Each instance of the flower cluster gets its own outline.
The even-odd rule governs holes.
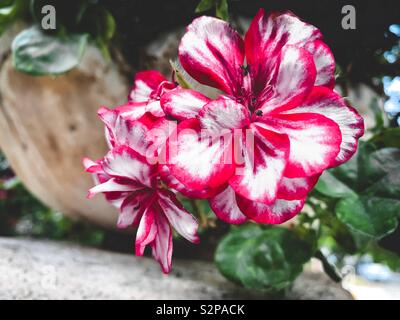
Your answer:
[[[333,90],[335,64],[333,56],[317,28],[303,22],[291,13],[272,13],[267,15],[260,9],[243,39],[228,23],[218,19],[204,16],[196,19],[189,25],[179,47],[179,62],[191,88],[169,81],[157,71],[146,71],[137,73],[127,104],[113,109],[101,108],[99,114],[106,127],[106,135],[111,151],[100,161],[84,160],[86,170],[94,175],[97,185],[88,192],[90,196],[100,192],[120,210],[119,227],[137,225],[136,254],[142,255],[147,244],[151,246],[153,255],[166,273],[170,271],[172,247],[172,227],[190,242],[197,242],[197,220],[178,202],[177,193],[196,199],[207,199],[218,218],[232,224],[239,224],[249,220],[259,223],[276,224],[283,223],[300,212],[307,196],[323,171],[347,161],[356,152],[358,139],[364,132],[362,117]]]

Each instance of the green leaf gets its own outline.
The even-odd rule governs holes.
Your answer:
[[[387,128],[384,130],[379,134],[373,137],[370,141],[372,143],[378,148],[390,147],[399,148],[400,148],[400,127],[396,128]]]
[[[337,179],[346,184],[349,188],[353,190],[357,190],[358,180],[358,165],[357,156],[355,155],[347,162],[343,164],[338,167],[331,169],[327,171],[337,178]]]
[[[376,195],[389,198],[400,199],[400,149],[394,148],[384,148],[370,153],[369,156],[365,157],[360,165],[360,177],[365,185],[363,194],[372,196]]]
[[[338,179],[332,174],[328,170],[321,175],[321,176],[315,188],[319,192],[327,196],[335,198],[341,198],[349,196],[355,195],[355,192],[344,183]]]
[[[195,10],[196,13],[200,13],[211,9],[215,4],[215,1],[217,0],[201,0],[199,4],[197,6]]]
[[[215,6],[216,14],[215,12],[216,17],[217,17],[223,20],[228,21],[229,20],[228,1],[226,0],[202,0],[198,5],[195,10],[196,13],[200,13],[211,9]]]
[[[370,108],[372,111],[374,115],[375,123],[375,127],[372,129],[370,129],[374,132],[378,132],[383,129],[384,125],[384,123],[383,112],[379,106],[377,97],[376,99],[375,97],[370,104]]]
[[[244,272],[242,269],[243,267],[239,260],[240,260],[243,248],[244,248],[247,241],[261,234],[262,234],[263,230],[259,226],[250,224],[239,227],[233,228],[225,238],[220,242],[216,252],[215,261],[221,273],[226,277],[232,281],[239,283],[242,283],[238,275]]]
[[[317,191],[328,197],[341,199],[336,204],[335,211],[337,218],[349,228],[358,248],[365,247],[374,238],[378,239],[394,231],[397,226],[400,215],[400,148],[384,148],[377,150],[375,144],[369,143],[360,143],[358,152],[349,162],[324,174],[316,187]]]
[[[381,263],[386,265],[393,270],[396,271],[400,270],[400,256],[397,254],[381,247],[378,245],[374,245],[369,248],[368,252],[376,263]]]
[[[290,285],[301,272],[304,264],[311,258],[314,252],[315,244],[298,236],[294,231],[279,227],[270,227],[262,228],[256,225],[245,225],[234,229],[222,240],[217,249],[215,260],[218,267],[222,274],[228,278],[249,288],[265,291],[278,291]]]
[[[5,31],[10,24],[22,16],[23,16],[28,7],[28,4],[26,0],[4,0],[0,1],[0,35]]]
[[[373,255],[373,247],[379,239],[395,231],[398,226],[400,215],[400,149],[396,147],[396,130],[388,129],[382,129],[380,133],[367,142],[360,142],[357,154],[347,163],[339,167],[329,170],[329,175],[323,175],[315,190],[320,193],[331,198],[323,200],[328,209],[336,213],[330,220],[328,214],[321,216],[322,228],[321,228],[323,236],[333,239],[337,249],[346,253],[355,254],[363,252]],[[352,193],[345,193],[347,188],[352,189]],[[389,145],[390,148],[384,147]]]
[[[101,8],[98,14],[100,16],[97,21],[96,19],[98,37],[99,36],[100,37],[106,42],[112,39],[115,33],[116,29],[116,23],[114,18],[110,12],[108,10]]]
[[[343,76],[343,71],[339,64],[336,64],[335,70],[334,73],[335,79],[337,79]]]
[[[178,60],[170,60],[170,64],[174,72],[174,80],[183,88],[192,89],[200,92],[211,99],[215,99],[220,96],[220,91],[216,89],[209,86],[204,85],[198,82],[189,75],[182,66]]]
[[[227,0],[217,0],[216,11],[216,16],[221,19],[227,21],[229,20],[229,17],[228,4]]]
[[[13,58],[14,67],[18,70],[33,75],[56,75],[65,73],[78,65],[81,60],[87,44],[88,35],[84,34],[77,34],[60,37],[44,34],[41,30],[36,27],[31,28],[23,31],[14,39],[12,46]]]
[[[183,68],[180,64],[179,61],[176,61],[170,60],[170,64],[174,72],[174,77],[176,82],[183,88],[187,89],[191,89],[193,88],[190,82],[191,78],[190,77]]]
[[[362,234],[375,238],[380,238],[393,232],[397,228],[400,209],[400,201],[390,199],[364,196],[343,198],[338,203],[335,210],[338,218],[341,221],[351,229]]]

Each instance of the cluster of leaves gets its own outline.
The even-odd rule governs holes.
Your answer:
[[[371,144],[364,143],[360,145],[358,154],[347,163],[324,174],[317,185],[316,190],[328,198],[327,202],[334,201],[334,209],[336,217],[353,231],[367,237],[379,239],[392,232],[397,228],[400,215],[400,149],[392,147],[377,149]]]
[[[116,30],[116,23],[111,13],[102,5],[100,0],[76,0],[72,1],[52,0],[7,0],[8,7],[0,8],[0,35],[11,22],[25,17],[34,22],[32,27],[22,31],[14,40],[12,48],[14,65],[17,70],[33,75],[55,75],[65,73],[78,65],[81,60],[89,40],[97,44],[105,56],[109,57],[108,45]],[[42,20],[50,13],[43,13],[41,9],[47,6],[52,6],[55,10],[55,29],[42,30]],[[4,23],[1,14],[4,10]]]
[[[321,217],[322,229],[321,243],[330,246],[333,251],[340,255],[347,254],[369,254],[378,262],[383,262],[393,269],[400,269],[400,263],[399,252],[391,252],[380,245],[387,237],[398,229],[400,214],[400,139],[400,128],[382,128],[380,132],[368,141],[360,144],[357,154],[347,163],[324,174],[315,188],[314,198],[320,201],[314,203],[314,207]]]
[[[0,0],[0,35],[15,21],[23,17],[26,13],[28,9],[28,1],[24,0]]]
[[[226,21],[230,20],[229,19],[228,4],[228,0],[201,0],[197,7],[196,8],[195,12],[198,13],[202,13],[211,9],[215,8],[215,16]]]

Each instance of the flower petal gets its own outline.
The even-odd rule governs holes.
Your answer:
[[[183,120],[196,117],[201,108],[211,100],[199,92],[188,89],[178,88],[165,94],[161,98],[161,105],[165,113],[170,116],[178,120]]]
[[[289,178],[284,176],[279,186],[277,198],[285,200],[297,200],[306,198],[307,195],[316,184],[320,175],[319,174],[312,176],[308,177],[294,178]]]
[[[255,78],[264,78],[268,75],[268,71],[274,63],[279,53],[285,45],[296,45],[300,47],[306,43],[318,39],[322,39],[322,35],[317,28],[300,20],[297,16],[289,12],[285,13],[279,13],[273,12],[267,16],[264,9],[260,9],[251,24],[245,36],[246,57],[247,61],[251,68]]]
[[[276,62],[276,70],[272,78],[269,82],[270,87],[266,87],[258,98],[259,101],[264,101],[259,107],[264,114],[275,112],[283,108],[289,108],[292,106],[296,106],[303,101],[311,91],[314,86],[316,75],[316,68],[311,54],[305,49],[292,46],[285,46],[282,50]]]
[[[193,243],[199,243],[199,238],[197,234],[198,224],[197,220],[187,211],[177,199],[175,195],[171,191],[165,190],[158,190],[158,203],[163,212],[167,218],[171,226],[183,237]]]
[[[108,202],[112,205],[119,210],[121,210],[121,207],[124,201],[132,192],[130,191],[126,192],[108,192],[104,194],[105,197]]]
[[[229,181],[230,186],[239,194],[251,200],[267,203],[271,203],[275,201],[277,195],[279,184],[283,176],[289,154],[289,139],[285,134],[281,134],[262,128],[258,125],[252,124],[246,135],[246,142],[243,137],[242,143],[244,162],[242,167],[236,169],[236,173]]]
[[[175,177],[170,173],[170,168],[166,165],[159,165],[159,173],[162,180],[166,183],[169,188],[177,191],[183,195],[190,198],[205,199],[214,196],[220,192],[224,187],[212,188],[205,188],[198,190],[188,188]]]
[[[143,71],[136,73],[132,90],[129,95],[129,100],[133,102],[146,102],[149,100],[150,96],[153,91],[157,90],[158,86],[167,79],[158,71],[154,70],[149,70],[147,71]]]
[[[238,206],[243,213],[250,219],[258,223],[269,224],[281,224],[297,215],[302,209],[304,205],[305,199],[288,201],[288,200],[277,199],[273,204],[269,205],[262,203],[252,201],[237,195],[237,202]]]
[[[342,138],[339,127],[335,122],[319,114],[313,113],[297,113],[295,114],[285,114],[273,115],[273,117],[265,117],[260,125],[268,129],[288,135],[290,142],[290,154],[288,164],[285,171],[285,176],[292,178],[310,176],[320,173],[331,166],[339,152]]]
[[[196,19],[188,26],[187,31],[181,41],[179,49],[179,59],[184,69],[196,80],[203,84],[218,88],[229,94],[233,93],[240,88],[242,75],[241,66],[244,60],[244,44],[239,34],[226,22],[212,17],[203,16]]]
[[[150,112],[152,114],[157,117],[162,117],[165,115],[163,109],[162,111],[161,105],[159,100],[150,100],[147,102],[129,102],[126,104],[120,106],[113,110],[118,111],[118,115],[127,119],[136,120],[143,116],[146,112]]]
[[[130,121],[134,121],[139,119],[149,112],[156,117],[162,117],[165,115],[163,110],[161,108],[159,101],[155,101],[150,103],[144,102],[137,103],[129,102],[127,104],[119,106],[114,109],[110,109],[103,107],[98,110],[98,114],[101,119],[104,123],[106,127],[106,137],[108,144],[111,148],[118,144],[117,140],[121,140],[120,133],[116,132],[118,126],[120,126],[125,120]]]
[[[247,217],[243,214],[237,205],[235,191],[228,185],[225,190],[213,197],[209,198],[209,203],[211,208],[219,219],[228,223],[233,224],[239,224],[243,223],[247,221]]]
[[[151,245],[152,247],[152,254],[156,261],[158,261],[164,273],[169,273],[171,269],[171,262],[173,246],[172,241],[172,231],[167,219],[161,213],[155,217],[155,222],[157,226],[157,233],[155,238]]]
[[[200,122],[196,119],[190,119],[182,122],[178,125],[177,134],[170,137],[167,141],[167,161],[171,174],[177,178],[182,183],[190,189],[200,190],[204,188],[215,188],[227,182],[233,173],[235,166],[233,163],[232,146],[232,135],[222,141],[220,136],[215,136],[201,133]]]
[[[136,237],[135,247],[136,255],[141,257],[144,253],[145,247],[153,242],[157,234],[158,229],[155,220],[156,213],[154,208],[150,205],[144,212],[139,224]]]
[[[334,57],[329,47],[323,42],[319,40],[314,40],[316,41],[309,42],[305,45],[305,49],[311,53],[313,57],[317,72],[315,83],[316,86],[325,86],[333,89],[335,84],[335,62]]]
[[[147,191],[139,190],[140,191],[133,192],[126,196],[122,202],[120,206],[120,213],[118,218],[117,227],[120,228],[126,228],[137,224],[142,215],[149,205],[150,198],[152,193]]]
[[[136,120],[126,119],[123,117],[119,117],[116,122],[114,130],[115,132],[115,144],[128,146],[143,156],[145,156],[149,163],[151,161],[157,156],[159,150],[165,143],[169,134],[169,121],[164,118],[156,117],[147,111],[143,116]],[[171,130],[173,130],[173,126]]]
[[[135,191],[141,189],[143,189],[143,186],[139,184],[129,183],[119,183],[117,178],[111,178],[105,182],[97,185],[93,187],[89,190],[88,197],[88,198],[92,198],[95,195],[99,193],[121,192],[128,192]]]
[[[241,104],[231,99],[227,98],[220,98],[215,100],[214,100],[204,106],[200,111],[198,117],[202,128],[214,133],[219,134],[224,130],[240,129],[250,124],[250,115],[248,109]]]
[[[105,125],[109,128],[114,128],[118,115],[118,111],[116,110],[110,109],[106,107],[101,107],[97,112],[98,115]]]
[[[98,111],[97,113],[100,118],[104,124],[105,126],[105,130],[106,140],[110,148],[114,146],[115,142],[115,135],[114,130],[116,121],[118,117],[118,111],[110,109],[105,107],[101,107]]]
[[[86,172],[91,173],[103,173],[103,171],[101,165],[101,161],[94,161],[86,157],[84,158],[83,158],[82,162]]]
[[[148,163],[144,157],[132,149],[126,146],[118,146],[110,151],[106,156],[102,164],[104,172],[113,177],[123,179],[128,179],[133,182],[149,187],[153,186],[155,182],[155,178],[157,167]]]
[[[300,112],[303,113],[318,113],[334,121],[339,127],[342,137],[339,154],[336,157],[335,161],[330,165],[336,166],[350,159],[352,155],[356,152],[359,138],[364,134],[364,123],[363,119],[353,107],[347,105],[342,97],[330,89],[322,87],[315,87],[310,95],[304,103],[294,109],[286,111],[283,113],[292,114]]]

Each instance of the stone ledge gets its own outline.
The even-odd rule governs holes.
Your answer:
[[[170,275],[166,276],[161,273],[157,264],[151,258],[138,258],[132,255],[121,254],[83,247],[68,243],[10,238],[0,238],[0,299],[153,299],[157,300],[168,299],[241,299],[264,298],[247,290],[238,287],[223,278],[212,264],[206,262],[174,260],[173,270]],[[338,285],[333,283],[323,274],[303,273],[296,281],[290,294],[290,298],[297,299],[349,299],[350,295]]]

